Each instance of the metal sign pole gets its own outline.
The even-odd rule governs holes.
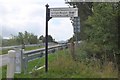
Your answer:
[[[49,5],[47,3],[46,8],[46,31],[45,44],[45,72],[48,72],[48,9]]]
[[[45,72],[48,72],[48,21],[53,17],[78,17],[78,9],[76,8],[47,8],[50,6],[48,4],[44,6],[46,6],[46,29],[45,42]]]
[[[45,42],[45,72],[48,72],[48,21],[53,17],[50,17],[50,9],[48,7],[50,6],[48,4],[44,6],[46,6],[46,29]]]

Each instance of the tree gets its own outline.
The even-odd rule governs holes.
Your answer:
[[[20,33],[19,31],[18,36],[15,37],[18,43],[20,44],[24,44],[24,35],[21,31]]]
[[[91,50],[92,54],[95,54],[96,57],[98,55],[101,56],[101,62],[103,58],[105,63],[111,61],[114,63],[116,63],[115,58],[114,54],[115,55],[119,51],[118,46],[118,11],[116,7],[117,3],[94,3],[93,6],[93,15],[88,17],[88,20],[86,22],[87,25],[85,30],[84,30],[87,36],[87,40],[86,40],[88,43],[88,45],[91,44],[91,47],[88,48]],[[86,47],[88,47],[87,45]]]
[[[43,40],[44,36],[42,34],[39,38],[39,40]]]
[[[44,39],[44,36],[42,34],[39,38],[39,41],[40,39],[43,43]]]
[[[86,40],[87,38],[85,32],[84,32],[86,24],[85,25],[85,21],[89,18],[87,17],[90,16],[94,13],[92,12],[93,2],[85,2],[87,3],[82,2],[78,2],[76,3],[68,3],[72,6],[75,6],[76,5],[78,9],[79,14],[78,12],[78,14],[80,18],[80,33],[78,33],[79,37],[78,38],[80,37],[80,40]]]
[[[30,32],[29,34],[26,30],[24,33],[24,43],[26,44],[30,44],[29,40],[30,36]]]
[[[73,41],[76,41],[75,35],[72,36],[74,37],[71,37],[68,41],[69,43]]]
[[[30,44],[37,44],[38,42],[37,36],[31,33],[29,36],[29,39],[28,40]]]
[[[54,40],[51,35],[48,35],[48,42],[54,42]],[[39,38],[39,40],[42,40],[42,42],[45,42],[45,38],[46,39],[42,34]]]
[[[96,57],[99,53],[99,56],[104,56],[105,61],[103,62],[109,61],[107,62],[112,61],[113,63],[117,63],[116,62],[114,58],[115,57],[114,54],[117,54],[117,62],[119,73],[118,75],[120,76],[120,50],[118,46],[120,46],[120,42],[119,39],[120,41],[119,34],[120,36],[119,30],[120,30],[118,26],[119,26],[120,12],[120,7],[119,9],[120,5],[119,7],[120,2],[118,3],[109,3],[105,2],[107,3],[90,3],[90,13],[89,10],[86,8],[85,10],[85,7],[87,7],[86,4],[88,5],[88,3],[82,3],[78,3],[79,12],[81,21],[80,20],[81,26],[81,30],[80,37],[86,42],[85,46],[86,45],[84,50],[88,53],[89,56],[91,54],[89,53],[95,54]],[[88,13],[87,12],[92,14],[90,15],[91,14],[86,14]],[[86,11],[87,9],[88,11]]]
[[[38,42],[37,36],[32,33],[28,33],[27,31],[23,32],[25,33],[19,32],[18,36],[16,36],[17,42],[20,44],[37,44]]]
[[[51,35],[48,35],[48,42],[53,42],[54,41]]]
[[[37,35],[32,34],[34,33],[30,33],[26,31],[24,33],[20,32],[19,32],[17,36],[11,35],[11,38],[9,39],[5,39],[1,40],[3,41],[2,45],[7,46],[18,45],[22,45],[24,49],[25,45],[32,44],[37,44],[38,42]]]

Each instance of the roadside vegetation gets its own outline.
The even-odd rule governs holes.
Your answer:
[[[119,30],[120,30],[118,26],[119,25],[120,11],[119,13],[120,9],[119,7],[120,2],[116,3],[95,3],[89,2],[91,3],[79,3],[75,5],[78,7],[80,16],[80,28],[81,28],[78,38],[78,39],[83,42],[74,50],[74,46],[70,46],[73,48],[70,48],[67,50],[58,51],[58,52],[49,55],[49,69],[48,73],[45,73],[44,68],[40,70],[36,71],[34,71],[34,69],[32,74],[17,74],[16,73],[15,78],[27,78],[25,77],[32,78],[120,78],[120,46],[120,39],[118,36],[120,35]],[[39,66],[43,66],[44,64],[44,57],[39,60],[34,62],[34,61],[29,63],[28,70],[32,71],[31,68],[35,66],[33,65],[39,64],[36,62],[40,61]],[[74,43],[76,35],[75,35],[68,41]],[[74,6],[74,4],[70,3],[70,5]],[[3,72],[4,74],[4,69]]]
[[[44,57],[43,57],[39,59],[37,59],[33,61],[29,62],[28,67],[28,72],[30,72],[32,71],[31,75],[30,73],[24,74],[22,71],[22,74],[15,74],[15,78],[117,78],[117,70],[115,69],[114,68],[112,64],[110,63],[109,63],[105,65],[100,66],[99,62],[92,61],[90,62],[85,62],[84,60],[80,61],[74,61],[69,51],[70,50],[61,50],[63,51],[54,52],[56,53],[49,54],[49,69],[48,73],[45,73],[45,71],[43,67],[42,69],[35,71],[34,68],[36,66],[43,66],[44,64]],[[3,70],[3,77],[5,77],[5,73],[6,73],[5,71],[6,67],[4,67]]]
[[[100,63],[100,67],[102,65],[106,65],[110,63],[113,65],[116,70],[118,70],[118,75],[120,79],[120,36],[119,30],[120,20],[120,2],[109,2],[99,3],[89,2],[87,3],[80,3],[76,4],[79,10],[80,24],[80,32],[78,36],[78,39],[83,42],[81,47],[80,47],[77,49],[81,52],[77,54],[77,57],[78,61],[82,59],[86,61],[85,59],[89,60],[88,61],[88,62],[93,61],[97,61],[95,62]],[[75,41],[76,35],[75,33],[74,35],[69,41],[69,42],[73,40],[74,41]],[[75,6],[76,5],[71,3],[70,4],[71,6]],[[81,55],[82,53],[82,57]]]
[[[32,33],[30,33],[26,31],[24,32],[17,32],[19,33],[15,36],[16,35],[12,35],[8,38],[10,39],[4,39],[4,38],[0,36],[0,40],[2,41],[2,45],[1,43],[0,47],[9,46],[22,45],[22,46],[36,44],[45,43],[45,37],[43,35],[39,36],[36,35]],[[58,43],[54,40],[56,39],[52,39],[54,38],[50,35],[48,35],[48,42],[51,42]]]
[[[117,78],[117,72],[118,71],[114,70],[114,68],[112,64],[107,64],[102,66],[102,70],[99,63],[91,62],[90,63],[78,61],[74,61],[71,55],[68,50],[64,50],[66,51],[60,51],[56,54],[54,56],[55,58],[51,61],[49,63],[49,70],[47,74],[43,71],[45,70],[43,69],[33,73],[32,76],[36,78],[36,77],[39,78]]]

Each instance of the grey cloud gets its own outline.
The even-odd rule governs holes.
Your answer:
[[[16,35],[19,33],[17,32],[22,32],[27,31],[31,33],[35,33],[34,34],[39,36],[45,32],[43,32],[44,30],[44,26],[40,26],[39,24],[35,23],[26,23],[28,24],[24,25],[24,28],[21,28],[21,26],[16,26],[15,28],[11,28],[7,26],[2,26],[2,36],[6,37],[10,37],[12,35],[10,34]]]
[[[5,17],[5,21],[0,22],[1,25],[2,23],[2,35],[5,37],[9,37],[10,35],[11,34],[16,35],[19,33],[17,32],[22,32],[27,31],[31,33],[35,33],[34,34],[39,36],[41,35],[44,35],[45,33],[45,6],[47,3],[51,6],[49,7],[64,7],[65,5],[64,0],[60,1],[62,0],[53,1],[55,0],[43,0],[45,1],[37,0],[30,0],[32,2],[30,3],[26,3],[29,2],[29,0],[24,0],[27,1],[27,2],[24,3],[24,2],[25,1],[23,0],[23,4],[21,3],[17,3],[13,5],[10,5],[10,11],[6,9],[5,10],[5,5],[1,9],[1,4],[0,7],[0,12],[2,12],[2,15],[1,13],[0,17]],[[73,29],[68,26],[71,26],[68,21],[68,20],[65,19],[63,20],[59,18],[60,19],[53,19],[49,21],[49,34],[53,36],[56,40],[64,40],[72,36],[73,33],[71,32],[74,31],[70,29]],[[4,14],[8,14],[7,16]],[[26,8],[24,7],[25,5],[26,7]]]
[[[10,37],[12,33],[13,34],[16,35],[17,34],[17,30],[16,30],[12,28],[10,28],[6,26],[2,26],[2,36],[5,37]]]

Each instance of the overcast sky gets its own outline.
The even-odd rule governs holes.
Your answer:
[[[45,35],[45,5],[48,3],[51,8],[54,7],[68,7],[67,4],[65,4],[64,0],[32,0],[0,0],[0,26],[2,26],[2,35],[5,39],[6,38],[10,37],[11,34],[16,35],[19,33],[17,32],[22,32],[27,31],[34,34],[39,36],[41,35]],[[73,36],[73,28],[71,23],[70,18],[52,18],[49,22],[49,35],[52,35],[54,39],[58,41],[62,40],[66,40]]]

